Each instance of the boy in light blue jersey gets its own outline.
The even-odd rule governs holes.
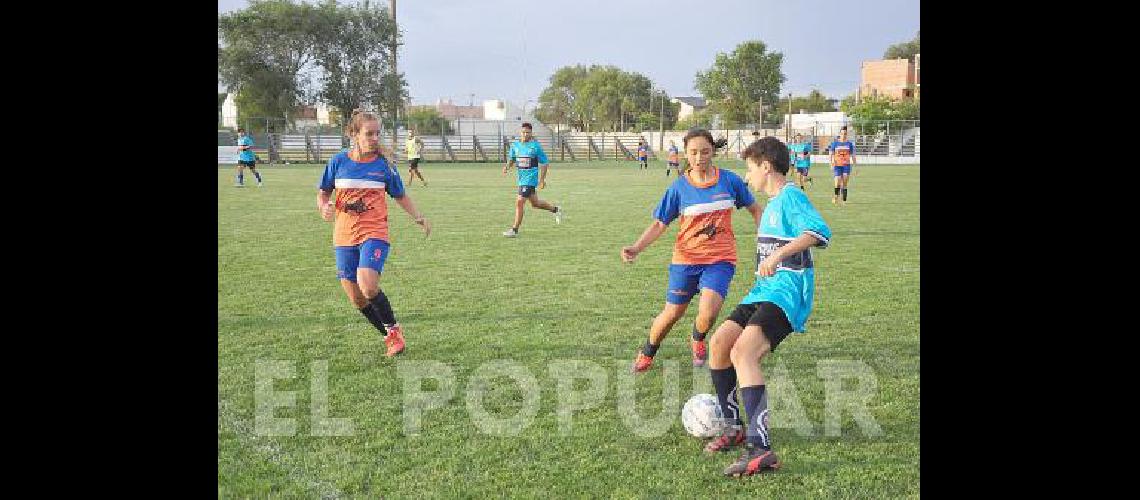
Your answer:
[[[253,138],[246,134],[244,128],[238,128],[239,137],[238,141],[239,155],[235,187],[244,187],[244,168],[248,167],[254,175],[258,183],[258,187],[262,187],[262,179],[259,173],[256,169],[256,156],[252,149],[254,144]]]
[[[709,452],[724,451],[742,443],[746,446],[740,458],[723,470],[726,476],[749,475],[780,467],[780,461],[772,451],[768,430],[768,410],[764,379],[759,362],[792,332],[805,333],[805,324],[813,306],[814,286],[814,267],[810,246],[825,247],[831,240],[831,230],[803,192],[787,181],[789,149],[775,137],[767,137],[750,145],[742,154],[748,166],[747,181],[754,190],[765,192],[769,197],[758,227],[756,280],[751,290],[711,338],[709,368],[723,414],[736,422],[704,448]],[[748,422],[744,425],[735,399],[738,385]]]
[[[503,169],[504,176],[511,167],[517,165],[518,171],[518,196],[516,200],[514,225],[502,234],[507,237],[516,237],[522,221],[524,206],[528,200],[533,207],[550,211],[554,214],[555,222],[560,224],[563,214],[561,207],[539,199],[535,191],[537,187],[543,190],[547,184],[545,180],[549,165],[549,161],[539,142],[532,137],[532,127],[530,123],[523,123],[520,132],[521,139],[511,144],[508,157],[508,162]],[[541,172],[538,171],[541,164]]]

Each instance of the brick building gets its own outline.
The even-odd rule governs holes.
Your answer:
[[[866,61],[862,63],[859,91],[860,96],[887,96],[895,99],[912,98],[917,97],[919,90],[918,67],[919,55],[916,54],[913,62],[907,59],[901,59]]]

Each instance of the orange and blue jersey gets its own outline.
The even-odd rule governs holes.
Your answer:
[[[405,194],[403,184],[397,171],[382,157],[363,163],[352,160],[346,152],[341,152],[329,160],[318,187],[323,191],[336,190],[335,200],[336,214],[333,238],[335,246],[358,246],[370,238],[388,241],[388,210],[385,194],[401,199]]]
[[[637,149],[637,155],[639,160],[646,160],[648,155],[648,147],[644,145],[639,145]]]
[[[679,153],[678,149],[675,145],[671,145],[668,151],[668,162],[672,164],[679,164]]]
[[[835,156],[835,161],[834,166],[849,166],[851,163],[851,158],[855,153],[855,149],[854,144],[850,141],[834,141],[830,144],[829,148]]]
[[[656,219],[667,225],[677,218],[681,221],[675,244],[671,263],[686,265],[728,262],[735,264],[737,260],[736,244],[731,221],[732,210],[752,205],[756,200],[743,180],[736,174],[730,171],[713,167],[712,180],[702,184],[697,184],[684,174],[669,186],[654,213]]]

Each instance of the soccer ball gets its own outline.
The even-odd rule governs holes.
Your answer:
[[[697,394],[689,399],[682,408],[681,417],[684,428],[692,436],[703,438],[718,436],[724,429],[724,418],[719,404],[715,395],[709,394]]]

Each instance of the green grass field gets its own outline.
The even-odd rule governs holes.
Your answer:
[[[390,360],[378,332],[349,304],[335,278],[330,224],[321,220],[314,205],[322,165],[261,167],[267,186],[233,188],[233,168],[218,169],[218,489],[220,498],[270,497],[647,497],[886,498],[919,496],[919,166],[864,166],[852,180],[849,206],[832,206],[829,169],[816,165],[809,195],[835,233],[830,248],[815,251],[817,291],[807,334],[789,337],[765,362],[771,394],[773,445],[785,464],[779,472],[738,480],[720,477],[737,453],[705,456],[702,441],[685,434],[679,419],[681,405],[693,392],[713,392],[706,369],[692,373],[688,343],[696,302],[665,340],[652,371],[633,378],[627,369],[663,302],[675,226],[630,265],[622,264],[618,252],[642,233],[668,182],[660,162],[650,171],[637,171],[635,162],[554,163],[541,198],[564,204],[567,218],[556,226],[550,213],[528,208],[518,239],[502,237],[513,217],[514,172],[504,178],[498,164],[424,164],[429,187],[414,184],[408,191],[435,227],[429,240],[390,199],[392,245],[381,283],[405,329],[408,351]],[[520,366],[533,375],[541,391],[536,416],[512,437],[481,432],[466,402],[477,368]],[[848,411],[841,414],[839,433],[825,430],[827,393],[819,362],[856,362],[869,367],[877,386],[867,407],[883,434],[868,436]],[[441,408],[425,410],[418,435],[404,435],[404,385],[396,369],[431,361],[447,364],[454,373],[454,395]],[[571,431],[560,433],[558,387],[547,366],[570,359],[593,363],[607,376],[600,405],[573,413]],[[271,381],[274,392],[295,392],[295,405],[273,409],[273,417],[295,421],[294,435],[266,435],[257,431],[257,362],[286,361],[296,377]],[[740,259],[718,326],[751,287],[756,229],[747,211],[733,213]],[[350,419],[354,431],[348,436],[318,436],[310,422],[314,360],[327,363],[327,416]],[[656,437],[638,437],[619,412],[620,387],[635,387],[637,416],[649,421],[664,409],[671,417],[669,430]],[[483,408],[506,419],[524,409],[524,390],[506,377],[484,387]],[[794,384],[795,401],[811,425],[804,436],[787,422],[787,393]],[[663,403],[663,388],[680,392],[674,403]],[[717,162],[743,175],[742,163]]]

